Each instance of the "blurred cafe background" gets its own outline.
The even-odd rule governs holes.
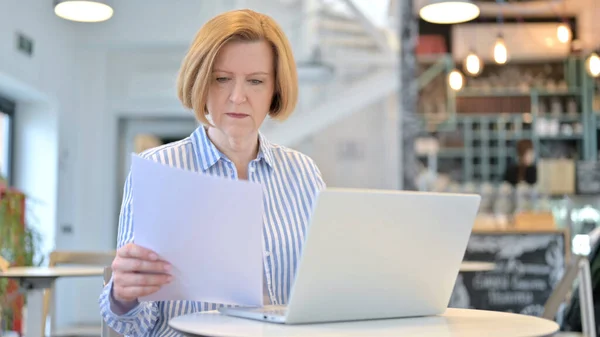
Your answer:
[[[481,194],[482,202],[464,260],[494,262],[496,270],[460,272],[449,306],[513,312],[548,317],[559,322],[564,330],[581,331],[578,291],[581,277],[599,277],[581,272],[573,281],[564,277],[574,258],[585,257],[594,268],[600,215],[600,0],[218,0],[87,0],[93,11],[72,11],[67,0],[0,0],[0,257],[0,269],[21,266],[75,266],[102,271],[114,256],[123,183],[129,167],[129,154],[187,137],[197,126],[193,114],[182,107],[176,96],[175,81],[182,58],[200,25],[220,12],[247,7],[272,16],[282,27],[292,43],[299,73],[300,101],[295,113],[284,124],[267,120],[261,130],[271,141],[302,151],[315,159],[328,186]],[[31,328],[45,336],[99,336],[102,330],[97,300],[104,282],[101,271],[90,277],[57,277],[53,283],[23,293],[0,272],[0,335],[32,335]],[[558,287],[562,281],[570,284],[566,292]]]

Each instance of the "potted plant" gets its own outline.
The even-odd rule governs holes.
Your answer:
[[[25,204],[26,196],[21,192],[8,186],[4,180],[0,178],[0,256],[12,266],[39,266],[44,261],[39,256],[39,248],[40,236],[36,230],[26,224],[25,215]],[[24,297],[18,294],[18,283],[4,278],[0,278],[0,335],[7,330],[14,330],[21,331],[21,315],[24,304]]]

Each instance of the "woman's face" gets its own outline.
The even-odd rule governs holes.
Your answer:
[[[274,68],[274,56],[270,45],[266,41],[248,42],[240,42],[236,41],[225,44],[216,56],[211,76],[207,102],[208,111],[214,126],[229,137],[234,138],[254,137],[268,113],[274,94],[275,83]]]

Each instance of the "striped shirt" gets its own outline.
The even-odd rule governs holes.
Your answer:
[[[260,132],[258,157],[249,163],[248,172],[248,180],[260,183],[263,188],[264,209],[263,220],[263,260],[267,294],[272,304],[286,304],[294,277],[310,217],[313,201],[318,191],[326,187],[320,173],[312,158],[288,148],[270,143]],[[100,310],[104,319],[111,328],[120,333],[129,336],[178,336],[179,334],[168,326],[169,320],[180,315],[201,311],[217,309],[221,304],[189,301],[169,301],[143,302],[126,314],[118,315],[111,311],[110,302],[111,280],[104,288],[99,299]],[[176,142],[145,151],[141,156],[170,166],[206,174],[238,179],[235,165],[221,152],[213,144],[208,137],[204,127],[200,126],[188,137]],[[133,241],[133,220],[131,174],[125,182],[124,194],[119,221],[117,249]]]

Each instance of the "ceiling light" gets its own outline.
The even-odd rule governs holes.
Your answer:
[[[465,59],[463,67],[465,72],[472,76],[475,76],[480,75],[483,69],[483,62],[481,59],[475,52],[471,51],[469,54]]]
[[[107,0],[55,0],[54,3],[55,4],[54,9],[56,15],[62,18],[73,21],[84,22],[98,22],[105,21],[111,18],[113,14],[113,9],[107,2]]]
[[[427,22],[439,24],[453,24],[460,23],[472,20],[478,17],[480,13],[479,7],[470,0],[428,0],[425,5],[421,8],[419,13],[421,18]]]
[[[494,46],[493,53],[493,55],[494,59],[497,64],[504,64],[507,62],[508,58],[508,52],[503,38],[502,35],[499,35]]]
[[[464,77],[461,72],[455,69],[448,74],[448,83],[452,90],[458,91],[462,89],[464,84]]]
[[[600,76],[600,58],[597,53],[596,54],[595,52],[590,55],[586,61],[586,70],[590,76],[595,77],[596,77]]]
[[[561,23],[557,28],[557,39],[562,43],[566,43],[570,41],[572,37],[572,33],[569,25],[565,23]]]

